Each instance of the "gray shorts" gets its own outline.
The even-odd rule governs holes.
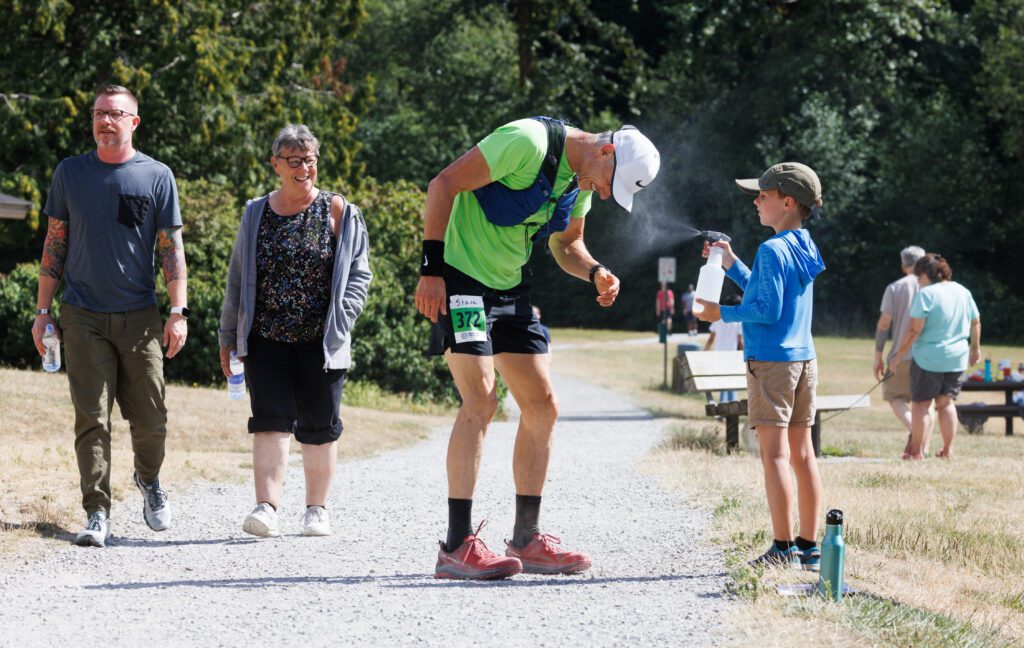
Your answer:
[[[951,372],[934,372],[923,369],[911,359],[910,370],[910,383],[911,401],[916,402],[930,401],[941,395],[948,395],[954,400],[958,397],[965,378],[964,372],[957,371]]]

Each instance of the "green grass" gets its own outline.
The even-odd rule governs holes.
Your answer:
[[[816,596],[791,598],[784,606],[787,614],[815,621],[822,620],[847,627],[863,638],[866,644],[896,647],[917,648],[921,646],[960,648],[1007,647],[1008,638],[996,629],[968,620],[962,621],[949,616],[902,604],[894,600],[867,594],[855,594],[835,603]]]

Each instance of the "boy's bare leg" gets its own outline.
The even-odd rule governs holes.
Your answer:
[[[457,387],[462,403],[454,424],[448,447],[446,464],[450,498],[472,500],[482,454],[483,442],[487,429],[497,410],[497,401],[495,389],[494,363],[492,357],[457,354],[447,351],[445,357]]]
[[[253,434],[253,467],[256,499],[257,503],[266,502],[277,509],[279,505],[287,468],[287,463],[291,434],[286,432],[258,432]]]
[[[760,456],[764,471],[766,496],[771,516],[774,539],[792,541],[792,514],[793,490],[789,467],[790,451],[786,428],[778,426],[757,425],[760,449]]]
[[[811,429],[806,427],[789,427],[788,436],[792,467],[796,476],[799,519],[799,536],[805,540],[816,541],[823,493],[820,476],[811,438]]]
[[[541,495],[546,478],[552,443],[552,433],[558,413],[558,405],[549,376],[549,356],[545,354],[525,354],[503,353],[494,357],[495,365],[520,408],[521,415],[514,448],[513,465],[516,494],[537,496]]]
[[[938,456],[948,458],[952,458],[953,454],[952,452],[953,444],[957,429],[958,419],[953,399],[947,395],[941,395],[936,398],[936,416],[942,437],[943,441],[943,446]]]

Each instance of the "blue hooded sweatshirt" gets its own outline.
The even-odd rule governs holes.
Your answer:
[[[806,229],[784,230],[759,245],[752,270],[738,259],[726,273],[745,293],[741,305],[721,307],[722,319],[727,322],[741,322],[744,336],[744,360],[791,362],[811,360],[816,357],[811,332],[813,305],[813,280],[825,267],[819,252]]]

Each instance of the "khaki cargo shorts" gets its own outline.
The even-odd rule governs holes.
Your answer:
[[[755,428],[759,425],[789,427],[812,427],[815,417],[815,394],[817,383],[817,360],[790,362],[757,361],[752,359],[747,361],[748,417],[750,426]]]
[[[894,400],[901,399],[905,401],[911,401],[910,368],[911,362],[905,360],[899,363],[892,376],[883,383],[883,400],[890,402]]]

